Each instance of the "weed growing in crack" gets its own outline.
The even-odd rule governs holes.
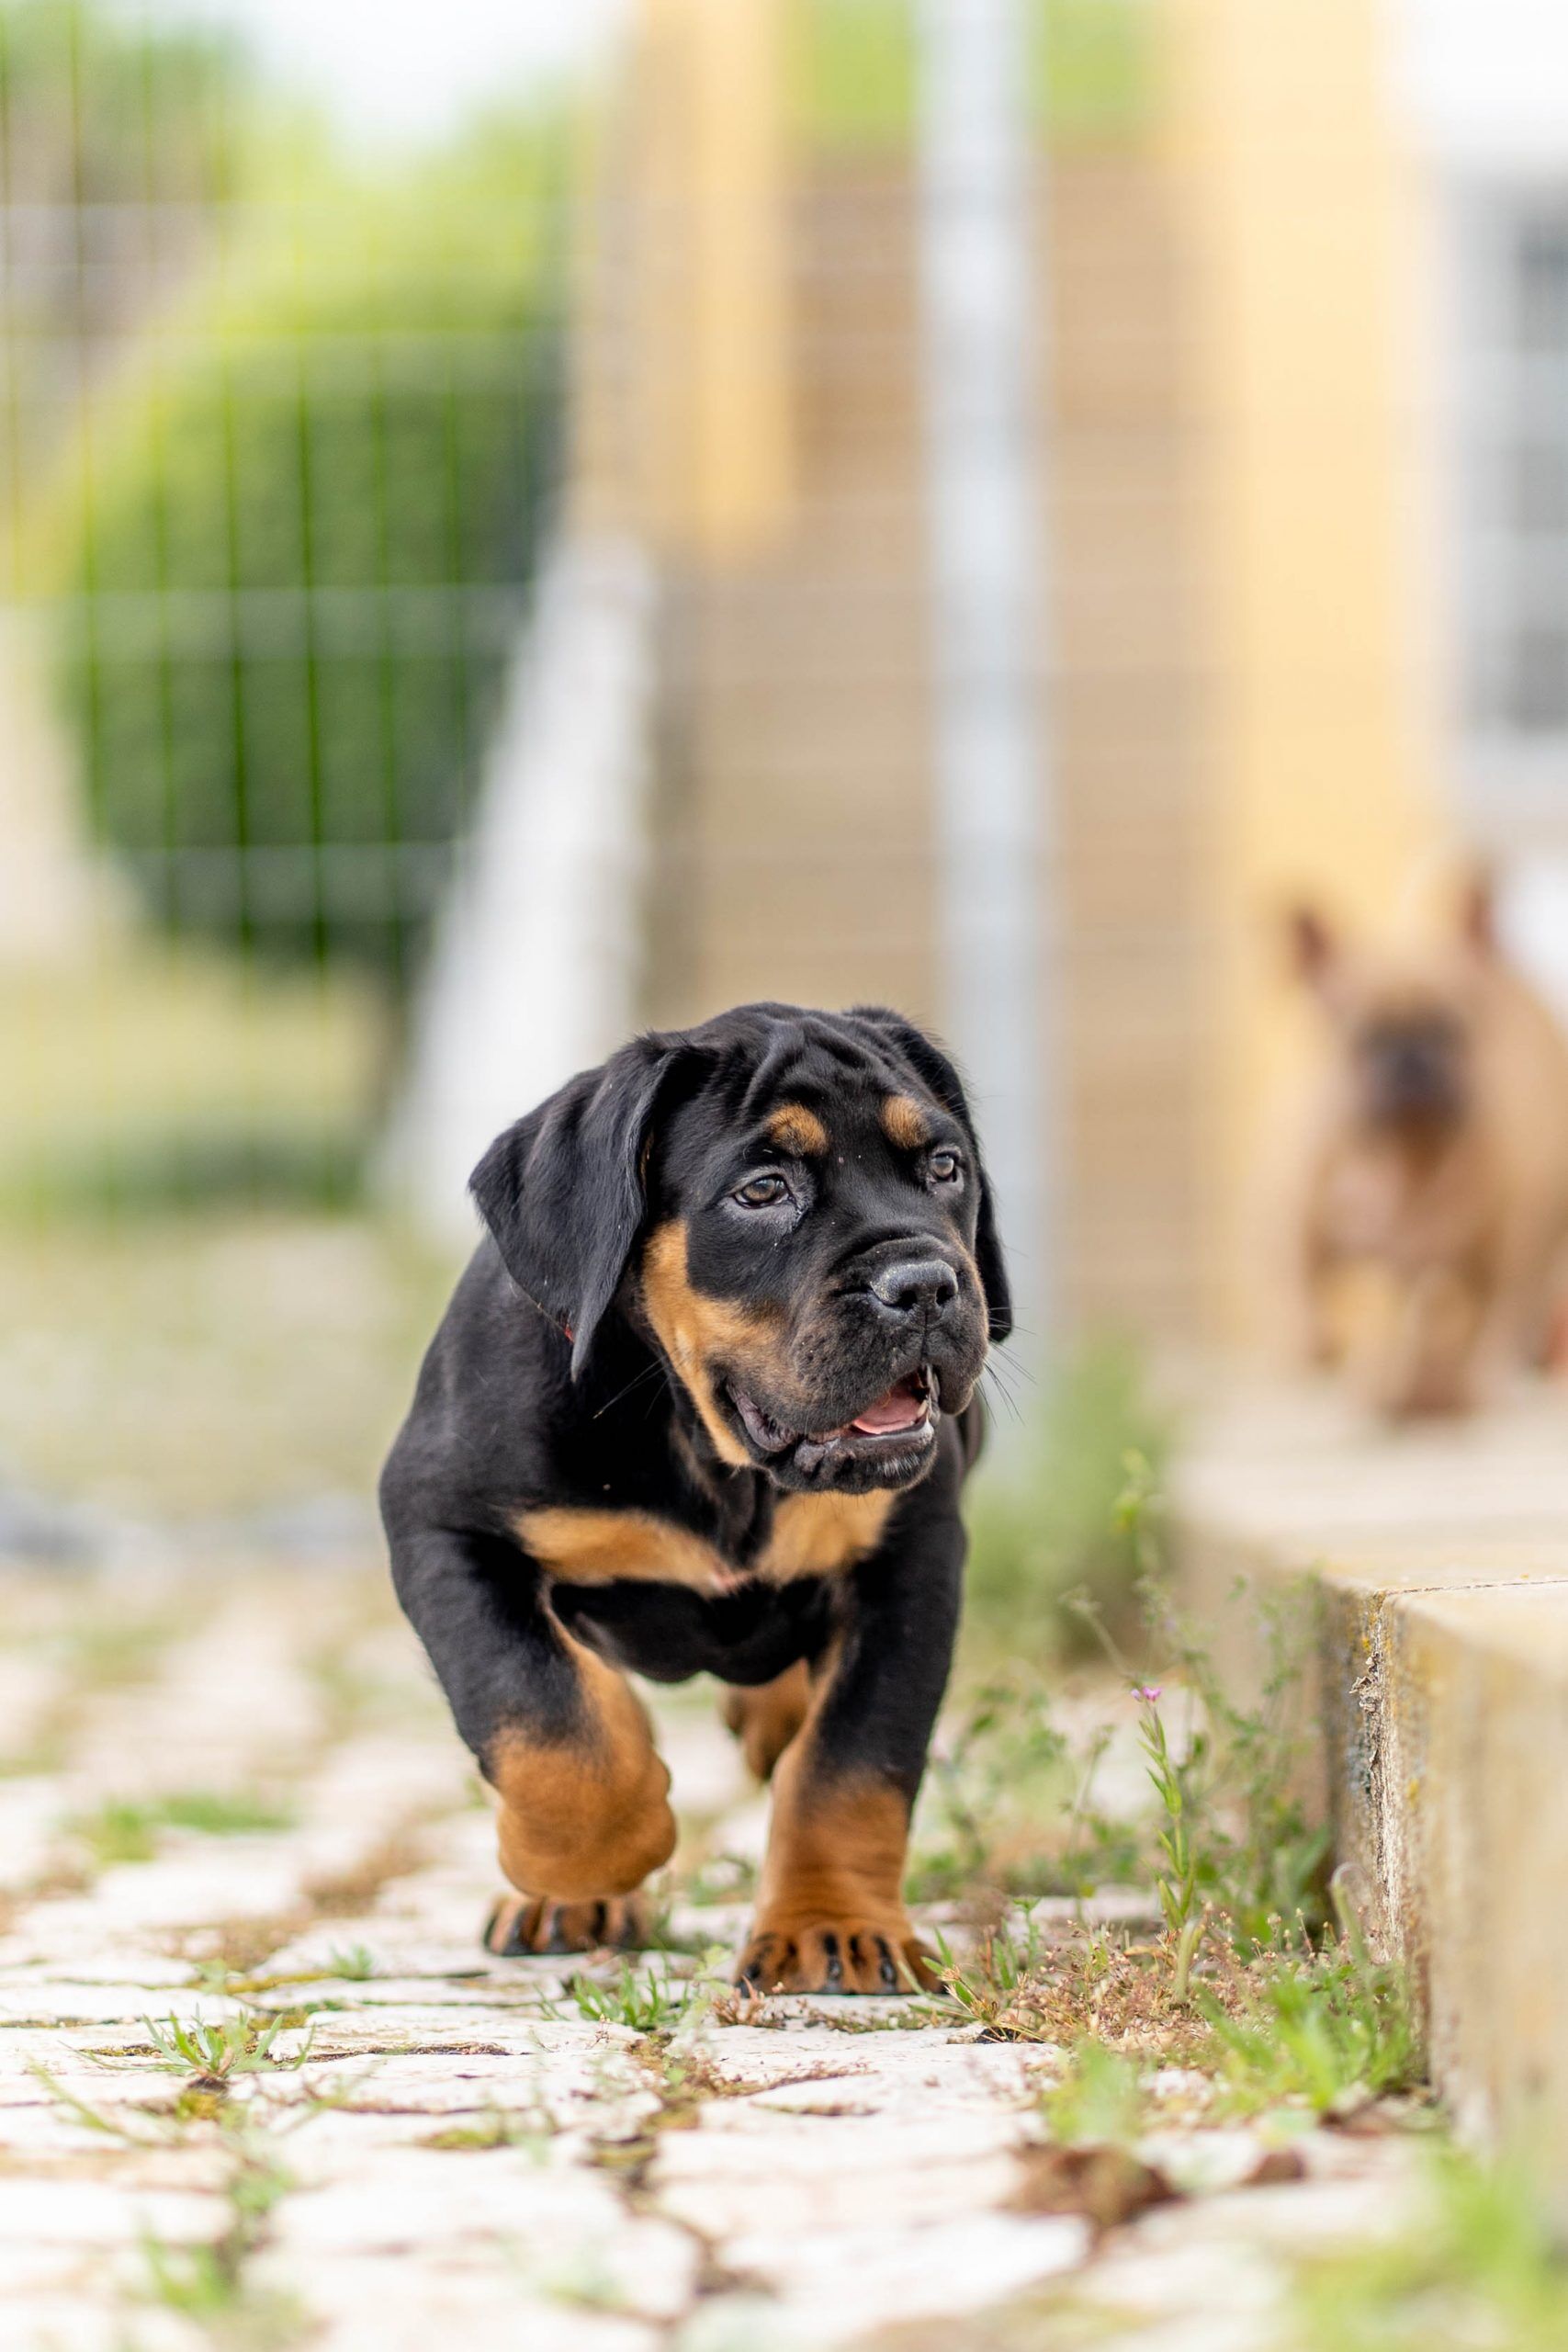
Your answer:
[[[1171,1997],[1179,2004],[1187,1999],[1193,1956],[1206,1922],[1200,1900],[1198,1856],[1191,1831],[1190,1784],[1200,1768],[1203,1748],[1195,1739],[1185,1758],[1179,1759],[1171,1750],[1158,1703],[1162,1694],[1160,1686],[1142,1685],[1134,1688],[1139,1709],[1139,1730],[1149,1780],[1160,1802],[1164,1821],[1156,1837],[1167,1868],[1156,1874],[1156,1891],[1167,1930],[1174,1948]]]
[[[994,2025],[1036,1973],[1049,1964],[1051,1954],[1034,1920],[1027,1920],[1021,1937],[1004,1929],[994,1929],[982,1939],[973,1962],[960,1962],[940,1931],[933,1935],[940,1980],[946,1994],[961,2007],[972,2022],[987,2028]]]
[[[222,2125],[234,2161],[226,2189],[229,2212],[225,2228],[214,2242],[178,2246],[148,2233],[140,2243],[146,2273],[141,2298],[204,2326],[216,2342],[261,2352],[303,2340],[310,2334],[306,2315],[293,2297],[258,2290],[247,2277],[247,2263],[262,2244],[271,2212],[295,2183],[268,2141],[242,2118]]]
[[[1268,1946],[1274,1920],[1303,1918],[1314,1927],[1326,1921],[1325,1869],[1329,1849],[1329,1830],[1309,1822],[1298,1790],[1307,1731],[1295,1701],[1303,1659],[1315,1634],[1315,1600],[1305,1579],[1282,1596],[1252,1596],[1263,1658],[1257,1705],[1242,1708],[1230,1697],[1209,1647],[1174,1606],[1165,1568],[1162,1501],[1147,1462],[1133,1453],[1118,1510],[1138,1560],[1137,1587],[1149,1640],[1200,1703],[1201,1723],[1179,1766],[1162,1760],[1155,1783],[1167,1816],[1161,1848],[1173,1872],[1167,1838],[1190,1851],[1191,1887],[1172,1886],[1189,1921],[1199,1891],[1227,1921],[1231,1935],[1244,1951]],[[1156,1690],[1128,1673],[1145,1716],[1145,1748],[1155,1778],[1156,1744],[1167,1759]],[[1111,1644],[1109,1654],[1127,1671]]]
[[[1320,2115],[1342,2111],[1380,2095],[1409,2089],[1422,2079],[1421,2053],[1404,1970],[1373,1959],[1358,1919],[1337,1885],[1341,1931],[1316,1940],[1303,1929],[1294,1939],[1281,1935],[1274,1950],[1201,1994],[1200,2005],[1217,2044],[1222,2094],[1233,2110],[1250,2111],[1289,2102],[1306,2105]]]
[[[251,2018],[227,2019],[210,2023],[201,2019],[183,2020],[171,2014],[165,2020],[142,2019],[160,2070],[187,2076],[197,2087],[220,2091],[239,2075],[297,2071],[309,2056],[310,2035],[309,2025],[299,2050],[278,2053],[276,2047],[279,2034],[296,2021],[286,2014],[262,2022]]]
[[[567,1987],[581,2015],[592,2022],[619,2024],[640,2033],[669,2032],[685,2018],[694,2000],[694,1985],[665,1974],[645,1973],[626,1961],[610,1984],[579,1972],[569,1979]]]
[[[64,2114],[85,2130],[133,2147],[163,2147],[168,2145],[177,2119],[143,2109],[133,2109],[135,2120],[125,2115],[109,2113],[69,2089],[42,2064],[35,2064],[28,2070]]]
[[[355,1944],[345,1949],[335,1949],[328,1952],[321,1972],[322,1975],[348,1982],[363,1982],[371,1980],[378,1973],[375,1957],[365,1944]]]
[[[1240,2117],[1284,2107],[1318,2114],[1344,2114],[1376,2098],[1416,2088],[1422,2080],[1421,2058],[1403,1971],[1374,1959],[1349,1914],[1339,1932],[1279,1934],[1271,1949],[1244,1959],[1216,1936],[1186,1996],[1178,1997],[1168,1964],[1168,1939],[1153,1944],[1113,1934],[1069,1928],[1047,1942],[1032,1927],[1022,1938],[1001,1929],[986,1939],[974,1960],[959,1966],[943,1949],[942,1974],[950,1995],[988,2038],[1066,2047],[1075,2053],[1064,2095],[1104,2101],[1112,2058],[1123,2088],[1131,2072],[1175,2064],[1202,2074],[1208,2107]]]
[[[1136,2058],[1104,2042],[1085,2039],[1073,2049],[1063,2078],[1042,2094],[1041,2108],[1055,2142],[1066,2146],[1102,2145],[1127,2146],[1143,2129],[1145,2102],[1143,2068]]]
[[[1144,1657],[1159,1663],[1133,1665],[1091,1590],[1066,1597],[1083,1634],[1097,1643],[1137,1706],[1137,1733],[1158,1809],[1155,1820],[1109,1817],[1096,1801],[1096,1777],[1116,1733],[1103,1724],[1077,1755],[1054,1717],[1054,1695],[1043,1673],[1018,1665],[981,1684],[951,1720],[931,1758],[908,1887],[915,1901],[1070,1894],[1080,1900],[1106,1883],[1153,1883],[1170,1940],[1172,1976],[1185,1996],[1198,1948],[1211,1921],[1246,1952],[1267,1946],[1275,1917],[1324,1924],[1326,1831],[1308,1822],[1299,1792],[1306,1731],[1294,1701],[1307,1625],[1304,1597],[1258,1603],[1265,1672],[1256,1707],[1231,1701],[1205,1645],[1173,1607],[1164,1572],[1163,1506],[1146,1457],[1127,1453],[1114,1517],[1145,1627]],[[1183,1708],[1173,1716],[1163,1692],[1179,1686]]]
[[[538,2164],[546,2160],[549,2140],[555,2135],[556,2126],[542,2104],[525,2109],[513,2109],[491,2104],[474,2122],[450,2125],[425,2136],[419,2144],[430,2149],[450,2153],[486,2152],[503,2147],[522,2148]]]

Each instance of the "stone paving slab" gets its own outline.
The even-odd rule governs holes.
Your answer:
[[[1253,1390],[1209,1416],[1184,1460],[1174,1495],[1186,1589],[1238,1684],[1261,1672],[1260,1600],[1287,1610],[1307,1706],[1319,1726],[1317,1794],[1381,1938],[1410,1964],[1435,2078],[1470,2137],[1523,2147],[1568,2224],[1568,2012],[1559,1996],[1568,1905],[1568,1391],[1540,1383],[1495,1414],[1456,1424],[1381,1432],[1326,1389]]]
[[[730,1951],[746,1917],[734,1893],[766,1819],[704,1693],[659,1702],[691,1847],[731,1892],[707,1902],[677,1874],[669,1913],[683,1948],[642,1960],[636,1982],[666,1986],[669,2018],[658,2031],[583,2011],[584,1974],[614,2002],[620,1959],[492,1962],[476,1939],[494,1883],[489,1811],[378,1574],[316,1578],[260,1565],[216,1577],[9,1578],[0,1589],[10,1641],[0,1677],[0,2337],[5,2352],[190,2352],[209,2343],[354,2352],[829,2352],[903,2326],[972,2327],[996,2306],[1069,2290],[1099,2301],[1101,2342],[1145,2343],[1150,2312],[1178,2328],[1205,2293],[1239,2314],[1226,2341],[1269,2352],[1289,2278],[1290,2222],[1269,2251],[1272,2211],[1354,2235],[1407,2161],[1401,2144],[1311,2132],[1308,2176],[1287,2188],[1238,2192],[1261,2147],[1248,2131],[1165,2134],[1161,2158],[1200,2198],[1097,2238],[1078,2216],[1027,2211],[1025,2154],[1045,2133],[1040,2094],[1065,2064],[1054,2048],[985,2041],[951,2004],[794,1998],[760,2004],[738,2022],[703,1951]],[[204,1795],[270,1805],[286,1826],[221,1834],[173,1826],[158,1811]],[[230,2035],[209,2072],[170,2056],[175,2027]],[[1147,1895],[1111,1889],[1084,1909],[1108,1923],[1146,1913]],[[113,1858],[130,1806],[145,1859]],[[1061,1925],[1074,1906],[1041,1903],[1037,1920]]]

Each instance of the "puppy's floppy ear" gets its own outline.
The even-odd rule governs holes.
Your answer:
[[[572,1376],[581,1374],[596,1330],[622,1280],[645,1210],[644,1164],[656,1108],[690,1057],[682,1037],[651,1035],[635,1040],[597,1069],[581,1074],[496,1139],[473,1171],[469,1189],[512,1278],[525,1295],[573,1339]]]
[[[964,1086],[953,1061],[933,1040],[903,1015],[882,1007],[854,1007],[848,1017],[874,1028],[883,1044],[892,1044],[913,1069],[919,1080],[963,1126],[974,1146],[979,1193],[976,1243],[976,1259],[987,1306],[989,1338],[994,1341],[1005,1341],[1013,1332],[1012,1300],[996,1224],[993,1194]]]
[[[1476,863],[1464,876],[1461,891],[1460,918],[1461,933],[1467,944],[1482,957],[1491,957],[1497,950],[1496,888],[1494,875],[1487,866]]]
[[[1321,988],[1337,959],[1339,946],[1331,925],[1317,908],[1303,900],[1290,908],[1285,914],[1283,927],[1288,955],[1295,977],[1311,986]]]

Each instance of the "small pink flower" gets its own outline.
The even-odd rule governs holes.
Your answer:
[[[1163,1686],[1150,1685],[1146,1686],[1134,1686],[1132,1695],[1142,1703],[1152,1705],[1158,1702],[1162,1694]]]

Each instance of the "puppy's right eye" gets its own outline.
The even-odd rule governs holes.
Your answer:
[[[783,1177],[776,1174],[767,1174],[754,1178],[739,1188],[732,1196],[740,1204],[749,1208],[761,1208],[781,1204],[791,1197],[789,1188]]]

